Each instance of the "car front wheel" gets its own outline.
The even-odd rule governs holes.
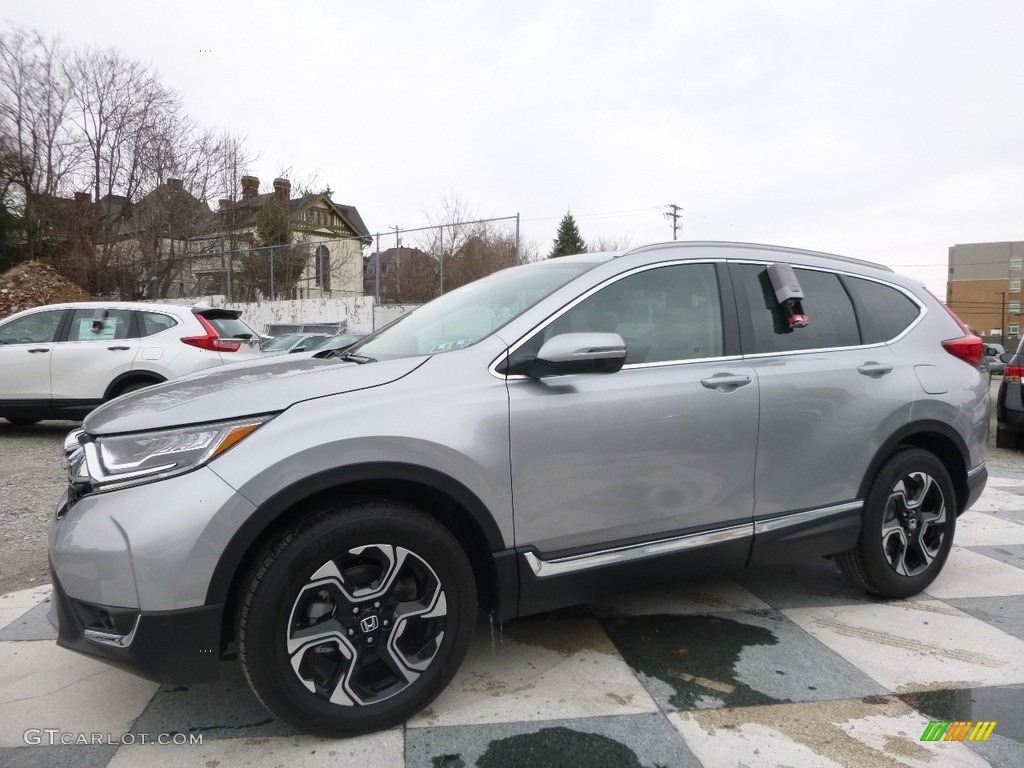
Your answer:
[[[952,481],[944,465],[930,452],[915,447],[896,452],[881,467],[866,496],[861,533],[857,546],[835,557],[843,573],[870,592],[887,598],[901,598],[920,593],[938,576],[950,552],[956,524],[956,502]]]
[[[466,653],[476,619],[476,584],[464,551],[446,528],[413,507],[386,501],[354,503],[321,512],[275,540],[252,571],[246,587],[239,617],[239,656],[248,681],[264,705],[276,716],[303,731],[331,737],[355,735],[398,725],[423,708],[447,686]]]

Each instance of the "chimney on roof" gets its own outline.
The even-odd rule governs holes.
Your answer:
[[[168,178],[166,184],[171,189],[175,189],[179,190],[183,189],[183,183],[181,179],[175,178]]]
[[[259,178],[252,176],[244,176],[241,178],[242,194],[242,200],[249,200],[258,196],[259,192]]]
[[[286,179],[280,178],[276,178],[273,182],[275,199],[284,207],[287,208],[290,200],[290,182]]]

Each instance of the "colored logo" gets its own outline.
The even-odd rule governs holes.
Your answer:
[[[919,741],[987,741],[997,725],[997,721],[930,721]]]

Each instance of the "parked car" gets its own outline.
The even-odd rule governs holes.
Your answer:
[[[59,304],[24,310],[0,321],[0,415],[15,424],[31,424],[43,419],[76,419],[84,417],[93,408],[117,396],[232,360],[260,354],[256,332],[240,319],[240,311],[200,307],[102,301]]]
[[[362,333],[348,333],[346,334],[340,334],[330,337],[316,348],[316,353],[320,356],[326,356],[326,353],[331,352],[339,354],[350,348],[356,343],[364,338],[368,334]]]
[[[1001,359],[1006,350],[1002,345],[994,343],[986,343],[984,347],[985,359],[988,369],[990,375],[1003,375],[1005,367],[1005,363]]]
[[[323,334],[333,335],[346,332],[347,328],[347,321],[332,322],[292,323],[276,323],[265,326],[266,334],[270,336],[278,336],[286,334],[306,333]]]
[[[1024,341],[1023,339],[1015,352],[1004,352],[1000,358],[1004,365],[1003,377],[997,394],[996,403],[997,428],[996,435],[996,446],[1000,448],[1020,449],[1024,447],[1024,391],[1022,391],[1022,377],[1024,377]]]
[[[300,333],[302,334],[286,334],[274,337],[263,342],[262,348],[264,355],[277,355],[312,351],[332,337],[325,334]]]
[[[957,518],[976,501],[985,485],[989,398],[980,341],[916,281],[867,262],[787,248],[737,244],[667,243],[619,253],[570,256],[508,269],[443,295],[358,342],[341,357],[262,360],[198,374],[130,395],[95,410],[64,444],[70,484],[53,521],[49,543],[59,644],[162,682],[186,683],[216,678],[220,656],[234,649],[259,700],[276,716],[304,731],[338,737],[394,726],[423,708],[448,684],[464,657],[479,610],[499,621],[694,575],[830,555],[847,576],[870,593],[891,599],[917,594],[938,576],[951,549]]]

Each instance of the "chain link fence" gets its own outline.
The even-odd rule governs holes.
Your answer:
[[[229,303],[330,298],[373,297],[377,305],[418,305],[474,280],[520,262],[519,215],[392,231],[365,236],[326,237],[304,234],[299,241],[281,245],[254,246],[245,242],[252,236],[242,233],[176,239],[170,236],[128,238],[96,248],[109,287],[104,292],[112,298],[154,300],[220,295]]]

